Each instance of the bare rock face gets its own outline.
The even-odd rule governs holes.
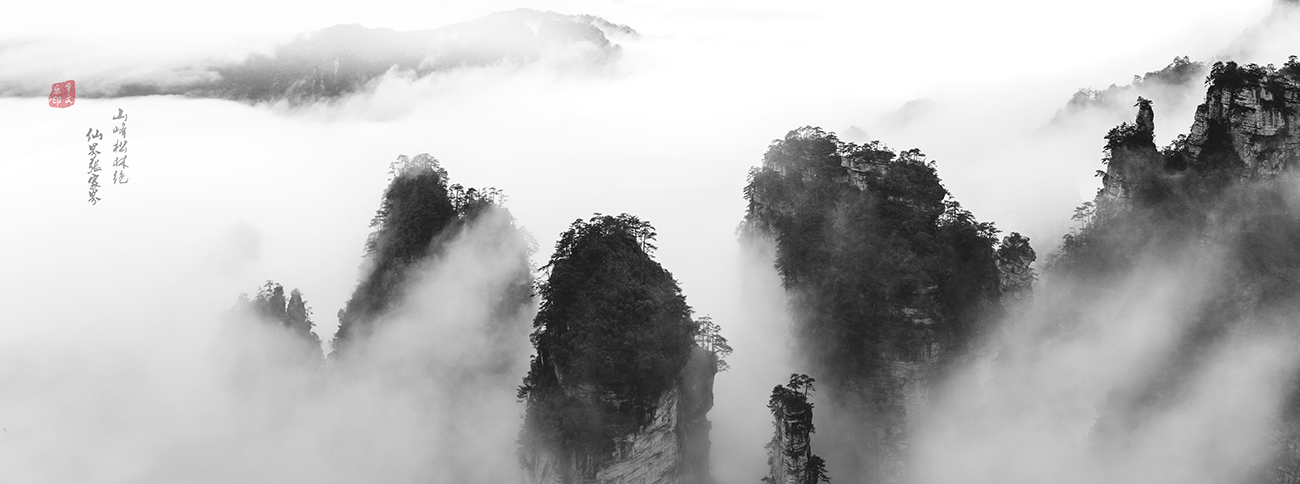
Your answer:
[[[661,397],[653,421],[639,432],[629,436],[619,447],[611,463],[599,469],[594,482],[664,484],[682,482],[679,477],[683,459],[683,450],[680,445],[677,433],[680,418],[679,399],[680,390],[674,388]]]
[[[706,417],[713,404],[712,386],[716,370],[716,362],[712,353],[696,348],[675,387],[666,392],[659,398],[650,421],[636,432],[622,438],[612,456],[575,455],[569,462],[562,461],[551,449],[527,449],[523,457],[526,476],[528,484],[710,484],[708,431],[711,425]]]
[[[824,459],[812,452],[810,435],[816,430],[813,421],[813,405],[808,398],[813,389],[814,379],[806,375],[792,374],[787,385],[774,387],[767,406],[774,417],[775,434],[766,446],[768,453],[768,475],[760,480],[767,484],[820,484],[829,481]]]
[[[677,432],[679,420],[679,390],[673,389],[661,397],[651,423],[636,433],[628,436],[619,446],[611,462],[598,467],[594,479],[584,479],[577,482],[666,484],[684,482],[678,479],[683,458]],[[528,469],[528,482],[539,484],[563,484],[561,465],[580,467],[584,462],[560,462],[551,453],[541,453]]]
[[[1195,120],[1187,140],[1187,150],[1193,159],[1200,157],[1215,129],[1223,130],[1230,137],[1232,147],[1245,163],[1245,169],[1241,174],[1243,178],[1274,176],[1300,162],[1300,84],[1285,75],[1264,71],[1259,79],[1251,79],[1245,82],[1213,86],[1207,93],[1205,102],[1197,108]]]
[[[775,434],[768,446],[769,455],[768,474],[762,481],[768,484],[801,484],[799,471],[807,466],[808,456],[805,452],[789,452],[788,449],[808,449],[810,440],[807,432],[792,431],[788,421],[788,417],[778,419],[775,426]]]

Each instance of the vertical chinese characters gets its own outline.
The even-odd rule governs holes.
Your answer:
[[[117,135],[114,141],[112,151],[115,156],[113,163],[113,184],[127,184],[129,180],[126,171],[128,167],[127,162],[127,154],[126,123],[128,116],[120,107],[117,114],[111,119],[122,121],[119,125],[113,127],[112,133]],[[103,141],[103,134],[98,130],[92,127],[85,134],[89,149],[90,162],[88,172],[90,176],[88,180],[89,186],[89,200],[93,205],[102,200],[97,195],[100,187],[98,171],[101,171],[97,157],[101,152],[97,150],[99,144],[96,140]]]
[[[98,143],[91,140],[102,140],[102,134],[94,128],[90,128],[87,132],[86,137],[89,147],[89,151],[88,155],[90,158],[88,174],[91,176],[88,178],[89,188],[89,203],[96,204],[101,199],[96,196],[100,185],[98,181],[100,168],[98,162],[97,155],[101,153],[96,150]]]
[[[113,127],[113,133],[119,135],[120,140],[116,141],[113,148],[113,153],[120,153],[121,157],[116,157],[113,164],[114,168],[113,180],[114,184],[125,184],[129,182],[126,176],[127,143],[126,134],[126,126],[127,116],[120,107],[119,112],[112,120],[121,120],[121,125]]]

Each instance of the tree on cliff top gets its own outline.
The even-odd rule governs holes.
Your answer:
[[[697,346],[715,355],[715,362],[717,371],[722,372],[729,369],[729,365],[724,359],[734,351],[726,338],[722,336],[720,326],[714,322],[710,316],[704,316],[697,320],[697,330],[694,338]]]
[[[787,385],[777,385],[773,389],[767,406],[773,415],[776,428],[775,435],[767,446],[769,453],[769,476],[761,479],[771,484],[793,483],[798,484],[814,484],[830,481],[823,458],[812,453],[810,435],[816,431],[813,422],[813,404],[807,400],[814,387],[814,379],[804,374],[792,374]]]
[[[698,330],[681,290],[669,272],[652,259],[654,228],[632,215],[597,215],[588,221],[576,220],[561,236],[548,266],[549,278],[538,288],[543,302],[534,322],[535,330],[531,338],[537,351],[518,396],[527,402],[526,418],[520,441],[524,448],[558,447],[562,452],[583,455],[609,455],[617,438],[633,432],[651,416],[659,398],[675,384],[687,362]]]

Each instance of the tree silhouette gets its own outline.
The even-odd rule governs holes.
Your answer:
[[[729,365],[725,360],[733,351],[726,338],[721,335],[721,329],[709,316],[705,316],[698,319],[696,322],[698,328],[695,337],[696,345],[707,351],[713,353],[716,359],[717,371],[721,372],[729,369]]]

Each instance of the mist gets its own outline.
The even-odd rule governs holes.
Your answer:
[[[492,321],[494,302],[483,297],[511,282],[514,267],[502,261],[516,260],[528,247],[502,247],[484,227],[503,222],[498,214],[485,216],[454,238],[444,255],[420,267],[401,305],[380,322],[374,335],[342,360],[327,363],[304,349],[302,340],[275,324],[207,311],[201,294],[157,298],[155,310],[135,313],[144,321],[128,323],[187,327],[139,339],[71,341],[10,347],[5,350],[3,413],[5,417],[4,464],[6,478],[42,482],[108,481],[163,482],[182,480],[189,482],[350,482],[376,480],[392,482],[512,482],[521,480],[513,448],[521,410],[513,391],[526,367],[531,310],[505,321]],[[91,307],[81,316],[102,320]]]
[[[1225,246],[1192,244],[1172,254],[1153,251],[1107,288],[1058,278],[1040,285],[1032,301],[1023,302],[987,344],[983,356],[958,369],[934,391],[928,412],[913,425],[909,482],[1041,482],[1048,479],[1069,482],[1253,482],[1265,475],[1272,464],[1275,440],[1280,434],[1279,420],[1300,360],[1296,357],[1293,331],[1263,311],[1239,321],[1221,321],[1235,328],[1190,359],[1187,352],[1197,322],[1214,295],[1235,290],[1219,283],[1225,280]],[[1187,372],[1183,379],[1167,380],[1172,368]]]
[[[43,98],[0,98],[0,167],[11,182],[0,194],[3,260],[0,282],[6,313],[0,320],[0,479],[53,482],[95,481],[245,480],[516,482],[514,440],[520,409],[513,398],[528,357],[526,318],[497,338],[480,338],[482,302],[457,288],[467,273],[491,283],[492,255],[475,253],[472,232],[422,274],[409,304],[394,314],[355,367],[323,369],[292,357],[287,336],[252,322],[224,323],[219,315],[268,278],[304,292],[322,341],[333,335],[336,314],[357,281],[367,225],[383,190],[386,164],[400,154],[431,153],[459,184],[501,188],[513,215],[538,239],[537,266],[548,258],[553,240],[572,220],[600,213],[632,213],[656,225],[659,261],[676,276],[696,313],[712,315],[736,348],[729,372],[718,375],[711,418],[715,473],[721,482],[751,482],[765,472],[769,390],[792,372],[786,308],[768,248],[745,253],[734,232],[745,211],[740,187],[770,141],[803,124],[841,132],[853,125],[896,149],[919,148],[936,160],[947,187],[981,219],[1028,234],[1045,253],[1068,230],[1071,210],[1094,193],[1102,137],[1114,118],[1099,113],[1068,133],[1035,135],[1079,88],[1122,84],[1183,54],[1206,61],[1265,16],[1268,2],[1102,2],[1080,12],[1088,22],[1058,26],[1065,9],[1008,1],[985,4],[839,5],[826,2],[799,9],[770,2],[699,5],[685,2],[551,2],[540,8],[597,15],[643,32],[639,40],[624,40],[618,61],[593,67],[582,49],[552,53],[535,64],[459,69],[419,79],[392,72],[366,91],[326,105],[294,107],[163,96],[81,100],[69,109],[50,109]],[[58,24],[30,5],[3,22],[0,58],[16,68],[3,76],[39,86],[84,77],[181,75],[204,59],[236,59],[335,22],[408,29],[436,27],[519,5],[374,5],[331,11],[260,2],[229,6],[188,24],[162,22],[152,8],[86,8],[102,15]],[[130,115],[131,183],[102,187],[98,205],[86,203],[86,128],[106,130],[119,107]],[[1223,368],[1206,372],[1207,383],[1239,369],[1285,365],[1268,356],[1235,357],[1264,343],[1248,339],[1224,351]],[[989,388],[973,403],[947,406],[935,420],[973,415],[992,423],[1006,420]],[[1129,357],[1142,348],[1111,349],[1091,340],[1070,342],[1077,360],[1047,363],[1098,380],[1108,376],[1071,369],[1110,350]],[[919,455],[947,452],[972,434],[934,424]],[[1157,140],[1167,141],[1190,124],[1190,105],[1167,112],[1158,105]],[[1041,437],[1062,451],[1051,460],[1078,467],[1077,441],[1053,434]],[[1217,415],[1211,395],[1188,400],[1187,415]],[[916,99],[934,100],[905,123],[888,116]],[[1277,63],[1271,36],[1261,36],[1259,55]],[[1122,39],[1094,35],[1098,26],[1132,33]],[[1138,327],[1175,325],[1128,314]],[[492,354],[511,356],[498,368],[483,361]],[[1265,380],[1242,390],[1267,397]],[[1173,296],[1150,294],[1155,308]],[[1050,402],[1064,398],[1060,389],[1042,396]],[[1028,382],[1043,373],[1023,367]],[[110,32],[119,44],[97,41]]]

